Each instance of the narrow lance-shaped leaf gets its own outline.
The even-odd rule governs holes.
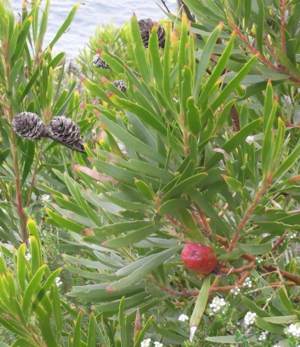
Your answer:
[[[75,4],[77,5],[74,5],[67,17],[61,26],[52,40],[49,45],[50,48],[52,49],[56,43],[60,38],[66,31],[68,29],[72,22],[75,16],[77,10],[79,6],[79,4]]]
[[[203,102],[209,98],[209,94],[214,85],[223,72],[230,57],[232,50],[233,49],[236,36],[235,34],[232,34],[231,38],[218,61],[211,74],[201,92],[201,94],[199,100],[199,105],[203,104]]]
[[[204,47],[198,64],[197,71],[195,78],[195,83],[194,94],[195,100],[197,100],[199,95],[202,78],[210,62],[210,59],[214,49],[217,40],[221,32],[223,27],[223,23],[220,23],[214,30],[209,37]]]
[[[214,110],[218,108],[227,98],[233,91],[239,87],[241,82],[244,78],[249,72],[256,61],[257,60],[256,56],[255,56],[250,59],[236,75],[235,77],[231,79],[212,104],[211,106],[212,110]]]
[[[207,305],[209,294],[210,282],[210,278],[208,275],[204,280],[201,289],[198,294],[194,308],[192,315],[190,319],[190,324],[191,334],[193,334],[193,330],[199,326],[201,320]],[[191,336],[191,340],[192,338],[194,336]]]

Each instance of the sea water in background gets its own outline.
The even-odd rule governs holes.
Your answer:
[[[134,12],[140,18],[146,18],[150,17],[154,19],[164,18],[164,14],[158,5],[160,0],[87,0],[83,1],[69,0],[52,0],[50,13],[48,30],[46,40],[50,40],[66,17],[72,6],[79,2],[80,6],[78,10],[75,18],[69,30],[60,40],[55,49],[64,50],[70,58],[74,58],[87,43],[89,39],[94,32],[97,26],[107,24],[111,24],[120,25],[129,19]],[[21,0],[11,0],[14,9],[20,13]],[[165,2],[171,10],[175,10],[176,6],[176,0],[166,0]]]

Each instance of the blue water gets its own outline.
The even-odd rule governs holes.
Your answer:
[[[154,19],[164,18],[164,14],[157,4],[161,2],[158,0],[86,0],[81,2],[75,18],[69,30],[60,40],[55,50],[62,50],[66,51],[69,57],[75,57],[79,52],[87,43],[90,36],[94,33],[97,26],[107,24],[111,24],[120,25],[129,19],[134,12],[140,18],[150,17]],[[51,0],[51,10],[49,18],[49,25],[46,40],[50,40],[66,17],[69,11],[74,4],[79,2],[75,0]],[[13,9],[19,11],[21,4],[21,0],[12,0]],[[167,0],[165,1],[169,8],[174,10],[176,6],[176,0]]]

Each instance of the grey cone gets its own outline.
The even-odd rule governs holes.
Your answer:
[[[99,54],[95,55],[93,59],[93,63],[96,67],[104,69],[110,69],[110,66],[103,60]]]
[[[73,150],[81,152],[85,152],[84,146],[80,134],[80,129],[71,119],[64,116],[57,116],[52,119],[48,127],[48,135],[52,140],[57,141]]]
[[[124,80],[115,80],[113,83],[114,86],[120,91],[125,93],[127,89],[127,86]]]
[[[28,112],[24,112],[17,114],[13,119],[12,123],[12,127],[14,131],[18,136],[31,140],[37,140],[43,137],[47,137],[47,129],[42,121],[38,115],[34,113]]]
[[[148,18],[147,19],[143,19],[138,21],[139,26],[142,39],[145,48],[148,48],[150,35],[151,33],[152,27],[157,23],[152,21],[152,19]],[[158,37],[159,47],[164,48],[165,42],[165,32],[164,28],[160,25],[158,25],[157,33]]]

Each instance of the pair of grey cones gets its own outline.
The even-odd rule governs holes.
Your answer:
[[[38,115],[34,113],[28,112],[22,112],[15,116],[12,122],[12,127],[14,131],[17,135],[26,139],[33,140],[38,140],[42,138],[49,138],[62,144],[73,150],[81,152],[85,151],[82,139],[80,135],[80,129],[71,119],[64,116],[58,116],[53,118],[49,124],[50,125],[45,125]]]

